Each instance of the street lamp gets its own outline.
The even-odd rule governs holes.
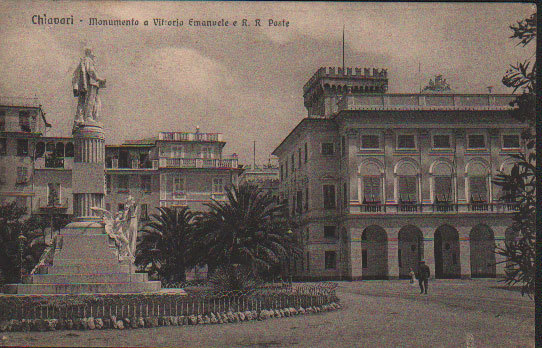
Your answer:
[[[20,281],[22,284],[23,268],[23,249],[26,238],[21,232],[19,236],[18,235],[19,249],[20,273]]]

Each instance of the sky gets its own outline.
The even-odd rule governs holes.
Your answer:
[[[127,140],[154,137],[161,131],[194,131],[198,125],[201,132],[223,133],[226,144],[224,155],[238,153],[241,163],[252,163],[253,141],[256,141],[256,163],[267,163],[272,151],[307,114],[303,104],[302,87],[320,66],[342,66],[342,28],[345,27],[345,65],[349,67],[388,68],[389,93],[415,93],[437,74],[442,74],[456,93],[487,93],[487,86],[493,86],[493,93],[510,93],[500,81],[510,64],[530,58],[535,52],[534,41],[526,48],[520,47],[511,39],[509,26],[529,16],[535,9],[532,4],[506,3],[341,3],[321,2],[302,3],[272,2],[148,2],[2,1],[0,9],[0,96],[21,97],[38,97],[51,125],[50,136],[70,136],[77,100],[72,93],[71,78],[85,47],[90,47],[95,55],[99,70],[107,80],[107,88],[101,89],[102,115],[107,144],[117,144]],[[138,19],[139,26],[89,26],[89,18],[108,19]],[[50,17],[74,17],[74,25],[32,25],[32,15]],[[189,27],[189,19],[239,21],[236,27]],[[152,24],[152,18],[183,20],[183,27],[159,27]],[[269,19],[279,22],[288,21],[288,26],[269,26]],[[241,19],[247,19],[250,27],[241,27]],[[261,19],[261,27],[254,26],[254,19]],[[148,27],[143,25],[144,20],[150,20]]]

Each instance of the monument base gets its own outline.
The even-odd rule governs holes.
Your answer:
[[[52,264],[44,266],[39,274],[23,276],[22,283],[5,285],[3,292],[13,294],[69,294],[92,293],[141,293],[156,292],[161,289],[160,281],[149,281],[146,273],[135,273],[135,266],[128,261],[119,261],[118,252],[113,240],[109,238],[101,224],[89,221],[85,222],[80,221],[69,224],[58,235]]]

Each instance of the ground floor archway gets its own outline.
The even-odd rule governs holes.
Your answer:
[[[495,246],[494,233],[486,224],[478,224],[470,231],[470,251],[471,273],[471,277],[475,278],[478,277],[492,278],[496,277],[496,269]]]
[[[386,232],[381,226],[373,225],[364,229],[361,237],[362,251],[362,279],[388,279],[388,245]]]
[[[436,278],[460,278],[461,276],[460,254],[459,235],[457,230],[453,227],[449,225],[442,225],[435,231],[434,240],[435,275]]]
[[[419,261],[424,258],[424,252],[423,235],[420,229],[415,226],[407,225],[400,229],[398,236],[398,252],[399,274],[399,278],[410,278],[409,273],[412,269],[416,274],[419,266]]]

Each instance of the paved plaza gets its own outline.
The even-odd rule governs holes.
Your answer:
[[[338,282],[338,294],[344,307],[342,310],[306,316],[300,316],[262,321],[217,325],[165,327],[129,330],[34,332],[3,333],[7,338],[2,344],[21,346],[118,346],[245,347],[483,347],[534,347],[535,328],[534,321],[534,302],[518,292],[501,288],[502,284],[494,280],[430,280],[429,295],[420,295],[416,284],[412,285],[407,281],[396,281],[374,281]]]

